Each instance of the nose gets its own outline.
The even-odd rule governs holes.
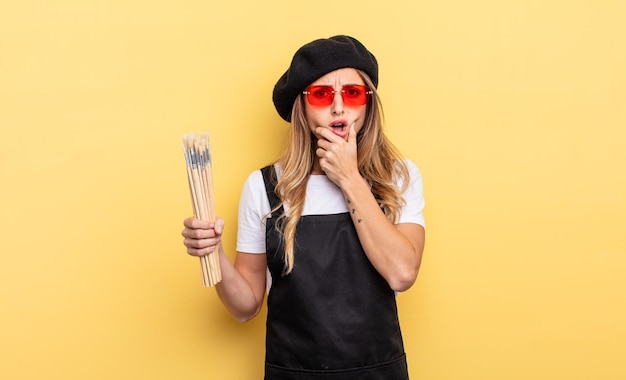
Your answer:
[[[334,94],[333,102],[331,106],[331,111],[333,115],[341,115],[344,111],[344,107],[342,95],[341,91],[336,91]]]

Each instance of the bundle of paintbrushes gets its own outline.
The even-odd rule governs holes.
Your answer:
[[[187,168],[189,186],[193,204],[194,216],[199,219],[213,222],[215,221],[214,198],[212,179],[212,171],[209,132],[183,135],[183,147]],[[203,286],[208,287],[213,286],[221,281],[221,274],[217,247],[213,252],[200,258]]]

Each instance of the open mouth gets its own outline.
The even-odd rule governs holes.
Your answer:
[[[347,135],[348,131],[347,126],[347,122],[343,120],[338,120],[330,124],[330,126],[333,132],[337,135],[341,137],[345,137]]]

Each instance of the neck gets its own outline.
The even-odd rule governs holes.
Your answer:
[[[316,158],[313,164],[313,166],[310,173],[312,175],[323,175],[325,174],[321,168],[319,162],[319,158]]]

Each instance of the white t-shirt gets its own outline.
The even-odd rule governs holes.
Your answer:
[[[266,252],[265,240],[266,236],[265,219],[270,215],[270,206],[262,175],[260,170],[255,170],[248,178],[244,185],[239,205],[238,220],[237,251],[255,254],[261,254]],[[311,175],[307,184],[306,197],[302,215],[317,215],[336,214],[348,212],[347,204],[340,188],[324,175]],[[422,179],[420,171],[410,160],[406,160],[411,182],[403,194],[406,204],[401,210],[400,216],[396,223],[413,223],[425,226],[423,214],[424,203]],[[276,165],[277,173],[280,177],[280,168]],[[288,213],[288,208],[285,204],[284,209]]]

